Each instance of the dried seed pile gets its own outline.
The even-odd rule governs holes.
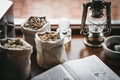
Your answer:
[[[47,32],[43,34],[39,34],[40,39],[44,41],[55,41],[59,39],[60,39],[60,34],[55,32]]]
[[[3,46],[3,47],[15,50],[23,49],[27,49],[28,47],[23,45],[21,41],[20,40],[20,39],[13,40],[11,39],[7,39],[1,42],[1,46]]]
[[[30,17],[27,22],[27,23],[24,24],[24,28],[25,27],[36,30],[41,28],[41,27],[47,23],[46,18],[47,17]]]

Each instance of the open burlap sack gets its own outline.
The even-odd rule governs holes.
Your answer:
[[[12,49],[6,48],[1,45],[1,41],[0,44],[0,80],[26,80],[30,77],[31,65],[31,61],[30,59],[32,51],[32,46],[22,39],[20,39],[20,40],[25,47],[26,45],[26,48],[24,49]],[[15,40],[17,38],[10,38]]]
[[[54,66],[62,63],[68,60],[67,59],[67,58],[64,45],[64,40],[61,36],[59,40],[55,41],[44,41],[39,38],[39,34],[44,34],[44,32],[42,33],[38,32],[37,34],[36,32],[35,38],[37,53],[37,62],[40,67],[44,69],[48,69],[54,67]]]
[[[25,21],[21,26],[21,28],[23,35],[23,39],[33,46],[33,51],[36,51],[36,47],[34,39],[35,37],[35,33],[40,32],[51,31],[51,30],[48,20],[47,23],[43,25],[40,29],[35,30],[28,28],[25,27],[24,24],[27,23],[27,22],[29,18],[26,20]]]

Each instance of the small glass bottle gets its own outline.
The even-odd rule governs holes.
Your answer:
[[[67,52],[69,50],[71,42],[71,33],[70,22],[68,18],[60,18],[59,20],[59,24],[57,29],[57,33],[58,32],[63,35],[64,39],[64,42],[66,50]]]

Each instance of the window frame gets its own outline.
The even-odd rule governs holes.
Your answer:
[[[79,19],[70,19],[70,27],[73,29],[80,29],[81,24],[81,20]],[[14,28],[20,28],[21,25],[24,24],[24,23],[26,19],[27,18],[20,18],[18,19],[17,17],[15,20],[14,18],[14,23],[16,27]],[[52,28],[57,28],[59,19],[47,19]],[[120,20],[111,20],[111,28],[115,28],[120,29],[120,26],[119,28],[120,24]]]

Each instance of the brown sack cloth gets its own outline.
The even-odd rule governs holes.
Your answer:
[[[48,69],[51,68],[56,65],[64,62],[67,61],[67,58],[64,45],[64,40],[60,35],[60,39],[54,41],[48,40],[50,41],[44,41],[41,39],[40,39],[39,35],[42,34],[48,33],[47,32],[43,32],[43,33],[38,32],[37,34],[36,32],[35,38],[37,53],[37,62],[40,67],[44,69]],[[49,33],[53,32],[51,31],[52,32],[48,32]]]
[[[25,41],[23,39],[9,38],[9,40],[8,41],[10,45],[6,44],[3,46],[2,44],[6,41],[8,40],[4,39],[6,40],[1,40],[0,43],[0,80],[27,80],[30,76],[31,67],[31,63],[30,59],[32,51],[32,46],[30,45]],[[13,44],[15,40],[19,40],[15,42],[18,43],[20,41],[22,43],[23,47],[21,49],[20,46],[16,47],[17,43],[16,45],[14,44]],[[9,46],[12,45],[11,47]],[[14,45],[14,49],[13,47]]]

